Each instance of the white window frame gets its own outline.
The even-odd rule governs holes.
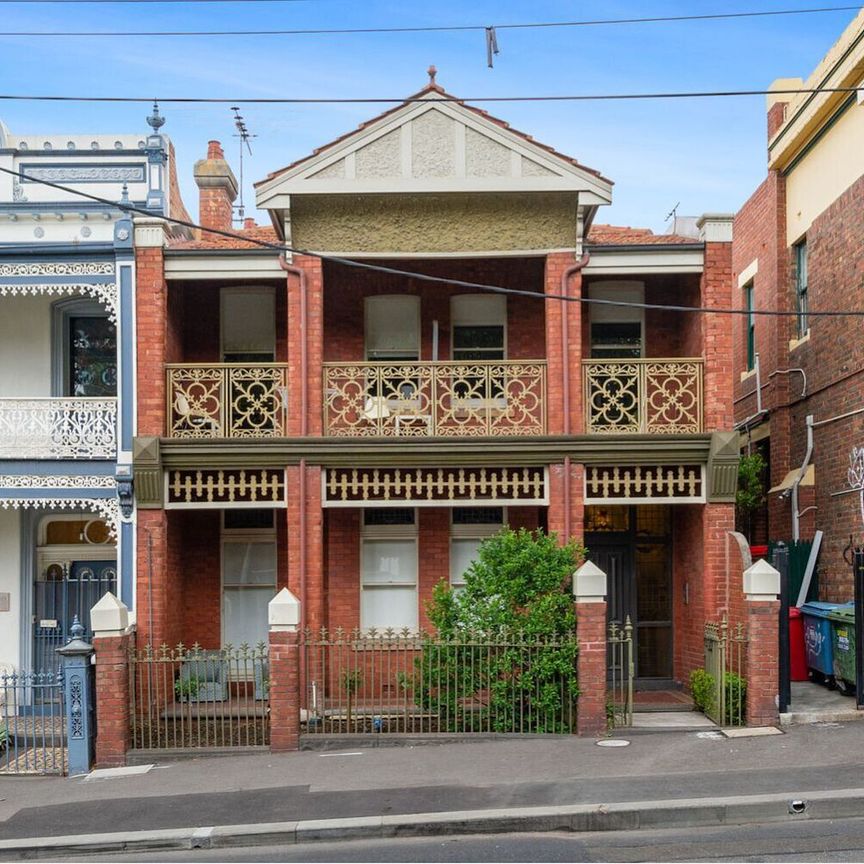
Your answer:
[[[225,286],[220,289],[220,358],[224,361],[226,354],[243,353],[249,355],[261,355],[261,363],[275,362],[276,353],[275,290],[273,286]],[[225,343],[226,297],[231,295],[260,295],[269,297],[272,301],[273,315],[271,320],[266,323],[270,331],[267,335],[270,341],[271,350],[227,351]],[[255,361],[250,360],[242,361],[253,365]]]
[[[421,330],[421,310],[420,297],[415,295],[395,294],[367,296],[364,300],[364,356],[367,362],[392,361],[397,364],[401,359],[407,363],[418,362],[421,356],[422,335]],[[394,303],[401,303],[407,306],[409,301],[414,307],[414,315],[416,319],[416,350],[410,350],[408,346],[399,349],[375,351],[376,357],[370,357],[370,320],[379,313],[371,311],[381,309],[386,319],[388,308],[392,311]]]
[[[593,355],[593,324],[598,323],[638,323],[640,327],[640,357],[644,359],[646,347],[645,309],[634,309],[630,307],[589,304],[589,321],[588,346],[589,354]],[[630,280],[618,280],[593,283],[588,287],[588,295],[589,299],[614,300],[635,303],[645,303],[645,282]]]
[[[463,362],[470,363],[475,361],[461,361],[455,359],[456,350],[465,350],[455,348],[455,332],[457,327],[486,326],[500,326],[502,330],[502,346],[503,358],[501,362],[505,362],[508,356],[507,296],[492,294],[460,294],[451,297],[450,316],[450,357],[452,362],[457,363]],[[494,398],[453,398],[454,408],[462,407],[467,409],[484,408],[489,407],[503,411],[507,408],[506,397]]]
[[[272,596],[276,596],[278,585],[278,551],[277,532],[274,519],[274,527],[265,529],[235,529],[225,528],[223,511],[220,520],[220,634],[221,644],[226,644],[225,631],[224,597],[226,588],[225,573],[225,546],[232,543],[262,543],[273,544],[276,566],[272,588]],[[263,583],[245,585],[230,583],[226,586],[231,589],[241,589],[245,588],[262,590],[269,586]]]
[[[458,590],[464,587],[464,572],[456,575],[453,570],[453,540],[476,540],[480,542],[500,532],[508,523],[507,507],[502,507],[502,522],[495,523],[455,524],[453,520],[453,511],[451,509],[449,575],[449,583],[452,588]],[[490,506],[484,504],[476,506]]]
[[[413,620],[402,625],[413,632],[419,628],[419,522],[417,508],[411,508],[414,514],[414,524],[400,525],[365,525],[361,511],[361,521],[359,563],[359,608],[360,630],[365,631],[375,627],[381,629],[378,625],[365,621],[363,615],[363,596],[365,591],[382,591],[390,589],[413,590],[415,599]],[[414,540],[414,582],[409,582],[365,584],[363,568],[364,544],[371,540]]]

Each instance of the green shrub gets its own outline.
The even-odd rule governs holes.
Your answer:
[[[421,707],[438,715],[441,728],[490,728],[495,731],[568,732],[577,694],[575,622],[571,585],[572,573],[586,550],[574,542],[560,547],[555,534],[505,529],[481,543],[477,557],[464,575],[465,587],[454,592],[446,582],[438,583],[426,611],[438,633],[424,642],[422,656],[416,660],[416,700]]]
[[[747,688],[746,681],[738,674],[730,672],[724,675],[725,699],[725,712],[724,723],[731,725],[743,725],[746,718],[746,692]]]
[[[716,695],[716,679],[703,668],[697,668],[692,671],[690,677],[690,689],[695,709],[707,714],[714,710]]]
[[[204,682],[197,677],[193,676],[188,678],[178,678],[175,682],[174,687],[177,698],[181,700],[193,700],[197,697],[201,687]]]

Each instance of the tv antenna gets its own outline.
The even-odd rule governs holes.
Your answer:
[[[666,216],[663,223],[673,220],[677,219],[677,210],[681,202],[679,201],[674,206]]]
[[[239,106],[231,106],[230,110],[234,111],[234,124],[237,131],[233,136],[239,138],[239,205],[236,206],[241,227],[245,218],[244,193],[244,151],[248,151],[249,156],[252,154],[250,139],[258,136],[250,132],[243,117],[240,113]]]

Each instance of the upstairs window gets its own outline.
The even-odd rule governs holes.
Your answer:
[[[365,327],[366,359],[371,362],[380,361],[392,361],[415,362],[420,358],[420,298],[415,296],[395,295],[383,295],[365,298]]]
[[[754,285],[752,281],[744,287],[745,310],[747,310],[746,323],[747,372],[755,368],[756,349],[755,338],[755,324],[756,320],[754,300]]]
[[[269,363],[275,360],[275,294],[272,288],[224,288],[221,293],[221,338],[223,363]]]
[[[796,263],[796,293],[797,333],[799,339],[805,336],[809,328],[808,306],[808,259],[807,244],[806,239],[795,245]]]
[[[506,297],[491,295],[458,295],[451,299],[452,359],[456,361],[492,361],[505,359],[505,342],[507,310]]]
[[[599,303],[590,305],[590,350],[592,359],[617,359],[642,358],[644,351],[644,310],[638,307]],[[645,302],[644,284],[640,282],[620,281],[591,284],[588,293],[590,299],[604,300],[640,304]]]

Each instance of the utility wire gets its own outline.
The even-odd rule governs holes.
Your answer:
[[[668,16],[595,19],[549,22],[520,22],[500,24],[403,26],[391,27],[284,29],[228,30],[136,31],[4,31],[0,35],[30,37],[188,37],[337,35],[482,31],[486,34],[490,31],[509,29],[570,28],[580,27],[666,23],[696,21],[711,21],[811,14],[859,10],[859,5],[796,9],[747,11],[743,12]],[[78,0],[81,2],[174,2],[174,0]],[[0,2],[53,2],[62,4],[63,0],[0,0]],[[196,0],[196,2],[227,2],[227,0]]]
[[[0,172],[29,182],[33,182],[129,213],[158,219],[171,224],[245,242],[283,254],[288,252],[350,267],[422,281],[480,290],[498,294],[522,296],[544,301],[554,300],[584,304],[703,314],[758,315],[780,317],[799,317],[798,311],[758,310],[723,307],[699,307],[670,304],[643,303],[564,295],[556,293],[542,293],[450,278],[401,269],[294,247],[247,236],[235,231],[206,227],[192,221],[160,215],[123,201],[116,201],[88,193],[60,184],[31,176],[19,171],[0,167]],[[864,317],[864,310],[808,310],[807,317]]]
[[[440,102],[449,103],[524,103],[684,99],[741,97],[772,95],[794,95],[828,93],[848,94],[861,92],[862,87],[813,87],[703,91],[661,91],[641,93],[578,94],[519,96],[452,96],[444,94],[404,97],[173,97],[156,96],[156,100],[161,104],[248,104],[271,105],[300,104],[398,104]],[[0,93],[0,101],[66,102],[76,103],[153,103],[154,96],[95,96]]]

